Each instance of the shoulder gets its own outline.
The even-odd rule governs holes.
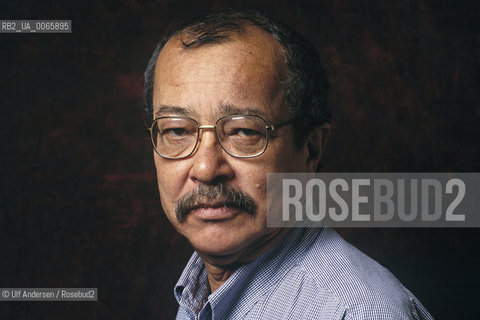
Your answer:
[[[334,297],[345,310],[344,319],[370,319],[374,318],[391,319],[423,319],[422,313],[428,314],[412,293],[405,288],[387,269],[348,243],[334,231],[330,229],[323,229],[302,256],[297,262],[297,271],[304,273],[304,277],[312,282],[317,289]]]

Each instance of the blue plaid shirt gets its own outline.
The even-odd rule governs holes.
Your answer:
[[[293,229],[271,249],[256,259],[239,267],[219,289],[210,294],[206,271],[201,259],[197,253],[193,254],[174,289],[174,293],[179,305],[177,319],[397,319],[434,319],[422,305],[389,271],[342,239],[334,230],[325,229]]]

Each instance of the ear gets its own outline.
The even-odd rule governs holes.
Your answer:
[[[325,123],[320,126],[316,127],[311,133],[306,141],[306,145],[308,153],[307,162],[307,167],[310,172],[315,172],[319,164],[323,151],[324,150],[331,132],[331,126],[329,123]]]

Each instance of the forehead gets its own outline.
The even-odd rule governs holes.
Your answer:
[[[259,108],[261,112],[277,113],[279,105],[283,105],[283,97],[281,83],[285,76],[286,70],[285,58],[281,44],[268,33],[253,26],[246,26],[244,32],[232,34],[229,38],[218,43],[210,43],[197,47],[185,49],[181,41],[181,35],[169,40],[161,52],[157,61],[154,79],[154,105],[158,110],[158,105],[169,105],[214,112],[215,106],[230,105],[252,109]],[[210,109],[206,109],[204,105],[208,105]]]

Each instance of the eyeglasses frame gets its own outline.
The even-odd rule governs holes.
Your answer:
[[[261,117],[257,115],[247,114],[241,114],[237,115],[227,115],[220,118],[216,120],[215,125],[204,125],[200,126],[196,120],[192,118],[183,116],[168,116],[158,117],[153,120],[151,124],[147,129],[150,133],[150,139],[154,150],[160,157],[171,160],[180,160],[185,159],[189,157],[194,153],[197,148],[200,138],[200,129],[206,129],[215,130],[215,134],[218,141],[223,151],[224,151],[229,155],[235,158],[252,158],[257,157],[263,154],[266,150],[268,146],[269,140],[269,130],[273,132],[274,131],[286,125],[293,124],[295,120],[291,120],[274,124],[267,125],[266,121]],[[266,133],[266,141],[265,146],[262,151],[256,154],[247,156],[236,156],[227,151],[224,146],[220,140],[217,128],[218,122],[227,118],[233,118],[236,117],[254,117],[258,118],[263,121],[265,125]],[[160,154],[157,150],[154,144],[153,133],[153,126],[157,120],[163,119],[167,119],[169,118],[183,119],[192,120],[197,126],[197,135],[196,142],[192,150],[188,155],[181,157],[168,157]]]

